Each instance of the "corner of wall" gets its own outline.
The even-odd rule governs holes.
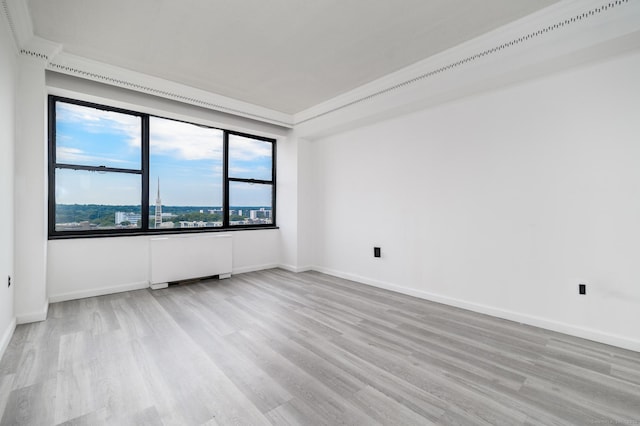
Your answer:
[[[7,327],[2,333],[0,340],[0,360],[1,360],[9,344],[15,330],[16,324],[16,320],[14,317],[10,323],[9,323]]]
[[[25,313],[17,315],[15,319],[16,324],[24,324],[28,323],[44,321],[47,319],[49,304],[49,300],[46,300],[40,309]]]
[[[3,208],[0,212],[0,284],[0,349],[0,360],[12,337],[16,323],[14,308],[15,275],[13,250],[15,241],[14,232],[15,217],[14,212],[14,155],[16,138],[15,133],[15,89],[18,72],[17,66],[19,49],[15,37],[15,25],[9,14],[7,2],[3,0],[0,4],[0,94],[0,151],[2,155],[0,159],[0,194],[4,203]],[[12,278],[12,286],[5,286],[7,276]]]

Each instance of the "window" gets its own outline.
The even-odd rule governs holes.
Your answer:
[[[228,134],[228,175],[226,180],[228,184],[228,198],[227,203],[230,207],[229,216],[229,226],[235,226],[247,224],[273,224],[272,210],[272,204],[275,194],[274,186],[273,149],[273,144],[268,141],[256,139],[247,135]]]
[[[150,220],[150,228],[161,229],[223,227],[223,162],[224,134],[222,130],[156,117],[150,117],[150,183],[149,204],[152,208],[153,215]],[[167,206],[162,206],[163,201]]]
[[[49,96],[49,237],[146,234],[184,232],[200,232],[209,230],[271,227],[275,226],[275,140],[69,99]]]

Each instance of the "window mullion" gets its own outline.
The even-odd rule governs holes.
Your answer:
[[[149,124],[150,120],[148,115],[142,115],[142,133],[141,137],[142,145],[142,191],[141,208],[142,212],[141,219],[141,225],[142,231],[149,231],[149,214],[150,210],[149,203],[149,183],[150,179],[149,174],[149,156],[150,152],[149,147]]]
[[[55,180],[56,144],[56,101],[54,97],[50,95],[48,99],[48,111],[49,115],[48,130],[48,142],[49,148],[48,157],[49,161],[48,176],[48,231],[50,235],[54,232],[55,228],[56,201],[55,196],[55,189],[56,185]]]
[[[248,179],[244,178],[238,178],[230,177],[227,179],[231,182],[242,182],[252,184],[252,183],[259,184],[265,184],[269,185],[273,183],[273,181],[271,180]]]
[[[277,157],[276,152],[277,146],[275,142],[272,142],[272,153],[271,151],[272,159],[271,163],[272,167],[271,179],[272,189],[272,196],[271,215],[272,223],[276,225],[276,209],[277,211],[276,203],[277,199],[276,198],[277,192],[275,187],[277,166],[276,165]]]
[[[54,165],[55,168],[63,169],[80,170],[100,172],[124,173],[133,174],[142,174],[143,172],[142,170],[132,169],[126,169],[116,168],[101,166],[87,166],[59,163]]]
[[[223,137],[223,179],[224,183],[223,194],[223,227],[227,229],[230,225],[230,216],[229,193],[229,132],[224,130]]]

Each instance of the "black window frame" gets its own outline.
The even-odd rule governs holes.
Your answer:
[[[56,95],[48,95],[48,239],[86,238],[148,235],[181,234],[215,232],[225,232],[237,230],[277,229],[276,214],[276,153],[277,139],[219,128],[212,126],[145,113]],[[149,227],[149,213],[150,209],[149,194],[150,178],[149,174],[150,142],[150,117],[166,119],[222,131],[223,135],[223,175],[222,179],[223,191],[222,197],[223,223],[222,227],[184,228],[167,228],[157,229]],[[134,229],[99,229],[59,231],[55,229],[55,217],[56,203],[55,194],[57,169],[88,170],[86,171],[137,174],[141,176],[141,227]],[[107,111],[141,117],[141,169],[124,169],[102,166],[95,166],[61,163],[56,162],[56,102],[67,103]],[[272,185],[271,207],[271,224],[262,224],[230,225],[229,182],[240,182]],[[229,175],[229,135],[238,136],[271,143],[271,176],[271,180],[237,178]]]

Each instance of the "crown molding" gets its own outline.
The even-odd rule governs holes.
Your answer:
[[[63,46],[34,36],[29,11],[25,0],[0,0],[3,12],[9,25],[16,49],[22,56],[43,60],[47,69],[53,71],[157,96],[287,128],[296,128],[303,137],[314,138],[356,125],[427,107],[492,88],[568,67],[581,61],[591,60],[625,48],[637,47],[640,30],[640,0],[565,0],[493,31],[293,115],[280,112],[181,84],[65,53]]]
[[[9,26],[15,49],[23,58],[30,58],[44,61],[46,69],[53,71],[157,96],[205,108],[287,128],[293,127],[293,115],[287,114],[181,84],[73,55],[64,51],[64,46],[35,36],[29,10],[25,0],[0,0],[3,13]]]
[[[2,8],[2,12],[9,26],[11,36],[16,52],[24,57],[28,57],[47,61],[58,53],[62,49],[62,45],[50,41],[36,36],[34,37],[32,24],[28,8],[25,1],[17,0],[0,0]]]
[[[2,11],[9,26],[11,36],[16,52],[22,56],[47,61],[58,53],[62,49],[62,45],[47,40],[34,35],[32,23],[26,0],[0,0]]]
[[[2,8],[2,13],[4,14],[9,26],[15,48],[19,52],[22,47],[26,45],[29,40],[33,37],[33,28],[29,10],[25,0],[0,0]]]
[[[61,44],[52,42],[48,40],[35,36],[33,36],[20,50],[20,54],[25,57],[42,60],[46,63],[48,63],[50,59],[56,56],[61,51],[63,47]]]
[[[289,128],[293,127],[293,116],[280,112],[178,83],[136,72],[115,66],[70,54],[63,51],[49,60],[46,67],[48,70],[77,77],[177,101],[246,118]]]
[[[8,11],[6,0],[0,0],[0,21],[5,23],[2,25],[6,25],[7,31],[10,40],[16,54],[19,53],[19,49],[15,39],[15,35],[14,24],[10,15]]]
[[[565,0],[521,19],[348,92],[294,115],[295,127],[303,137],[315,138],[394,115],[432,106],[475,93],[530,78],[608,55],[613,51],[638,47],[640,31],[640,2],[635,0]]]

